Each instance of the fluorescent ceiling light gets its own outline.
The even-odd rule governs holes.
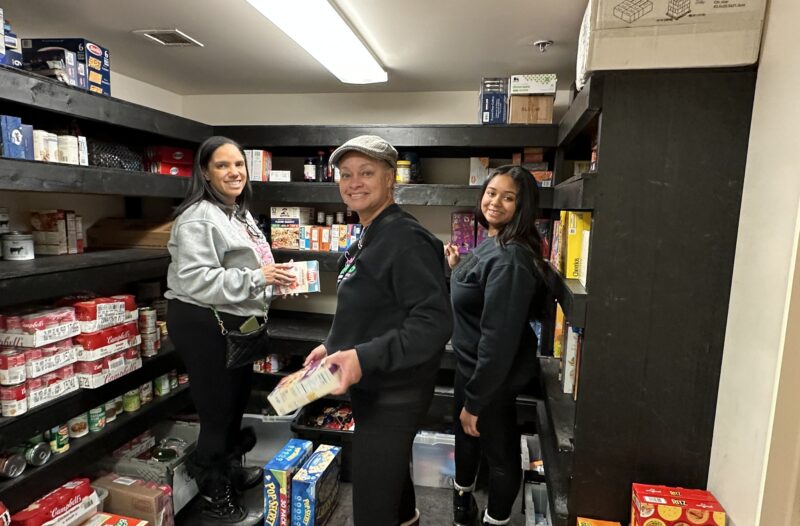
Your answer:
[[[359,84],[387,82],[387,74],[341,16],[327,0],[246,0],[344,83]]]

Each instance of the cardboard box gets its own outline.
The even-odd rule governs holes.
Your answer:
[[[24,54],[24,60],[26,69],[45,76],[59,80],[68,85],[78,87],[79,83],[78,76],[77,61],[77,57],[75,52],[63,49],[48,49]]]
[[[480,124],[505,124],[507,119],[507,94],[503,93],[484,93],[480,95]]]
[[[5,347],[20,347],[31,348],[40,347],[66,339],[80,334],[80,327],[78,321],[73,321],[33,331],[32,333],[18,333],[4,332],[0,331],[0,346]]]
[[[91,92],[107,95],[111,95],[110,80],[110,51],[88,40],[79,38],[49,38],[47,39],[22,39],[23,56],[26,62],[41,50],[62,49],[75,52],[77,61],[78,77],[78,86]]]
[[[284,227],[272,225],[270,229],[271,248],[276,249],[303,249],[304,247],[300,246],[301,226],[288,226]],[[310,250],[310,246],[305,248]]]
[[[111,218],[105,218],[100,220],[87,230],[88,245],[97,248],[130,248],[128,247],[162,249],[166,247],[170,237],[172,222],[160,222],[137,219]]]
[[[553,115],[554,97],[549,95],[511,95],[509,103],[509,117],[508,122],[515,124],[551,124],[553,121]]]
[[[564,257],[564,266],[562,272],[565,277],[569,279],[581,279],[583,265],[588,264],[583,259],[583,232],[587,230],[591,230],[591,223],[592,219],[591,212],[561,211],[562,222],[564,229],[564,243],[563,247]]]
[[[271,182],[291,182],[291,171],[287,170],[271,170],[268,175],[267,181]]]
[[[481,186],[487,180],[489,173],[489,157],[470,157],[469,180],[469,184],[472,186]]]
[[[652,525],[677,526],[682,526],[687,523],[693,526],[726,526],[726,514],[723,507],[710,492],[703,490],[696,490],[634,483],[632,489],[631,516],[631,526],[648,526]]]
[[[121,515],[101,512],[94,515],[89,519],[81,524],[81,526],[151,526],[148,521],[130,517],[126,517]]]
[[[593,0],[589,3],[585,26],[582,30],[586,36],[579,52],[579,66],[587,72],[603,70],[740,66],[755,63],[758,58],[766,1],[760,0],[723,1],[686,3],[678,0]]]
[[[173,510],[168,492],[154,484],[146,484],[143,480],[122,476],[112,473],[93,481],[94,486],[106,489],[109,493],[104,505],[104,510],[112,513],[144,520],[154,526],[174,526]]]
[[[148,160],[156,162],[170,163],[174,165],[179,164],[192,166],[194,158],[192,149],[167,146],[151,146],[146,149],[146,155]]]
[[[312,453],[313,445],[311,441],[293,438],[289,440],[286,444],[264,467],[264,509],[265,517],[264,526],[291,526],[292,490],[292,479],[295,473],[304,463]]]
[[[319,262],[315,260],[309,261],[297,261],[293,262],[293,268],[296,278],[296,286],[277,286],[276,295],[297,294],[303,294],[320,292],[320,285]]]
[[[550,74],[519,74],[511,75],[509,82],[509,94],[514,95],[523,94],[527,95],[532,94],[550,94],[554,95],[556,92],[557,76],[554,72]]]
[[[13,116],[3,115],[0,118],[0,146],[2,146],[2,156],[7,158],[20,159],[25,159],[25,151],[23,143],[23,134],[21,118]]]
[[[296,474],[292,481],[292,509],[291,522],[292,526],[321,526],[325,524],[332,514],[338,501],[337,497],[339,486],[339,474],[341,463],[341,448],[336,446],[322,444],[314,452]]]
[[[293,225],[314,225],[314,209],[309,207],[270,207],[270,221],[272,225],[278,225],[282,226]]]
[[[183,177],[192,177],[192,166],[185,164],[177,164],[161,161],[151,161],[149,164],[149,171],[156,174],[169,175]]]
[[[613,521],[609,521],[579,517],[577,519],[577,526],[621,526],[619,522]]]
[[[268,396],[268,400],[279,416],[287,414],[332,392],[339,384],[340,373],[337,366],[322,365],[321,361],[316,361],[303,368],[283,378]]]

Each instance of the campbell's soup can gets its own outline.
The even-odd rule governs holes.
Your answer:
[[[28,407],[27,400],[27,387],[25,383],[12,386],[4,386],[0,387],[0,413],[5,417],[12,417],[21,415],[27,412]]]
[[[17,349],[7,349],[0,352],[0,385],[15,385],[24,382],[26,378],[26,357],[25,352]]]
[[[157,317],[157,311],[151,307],[143,307],[139,309],[139,329],[140,333],[152,333],[156,331],[157,323],[156,325]]]
[[[5,318],[6,332],[10,333],[21,334],[22,332],[22,317],[17,315],[6,315]]]
[[[0,502],[0,526],[10,526],[11,522],[10,512],[1,500]]]

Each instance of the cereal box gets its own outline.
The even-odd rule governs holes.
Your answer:
[[[321,444],[292,479],[292,506],[291,525],[296,526],[323,526],[330,517],[337,503],[337,496],[339,485],[339,475],[341,460],[341,448],[336,446]]]
[[[459,254],[468,254],[475,246],[475,214],[472,212],[453,212],[451,215],[451,243],[457,246]]]
[[[726,514],[722,506],[709,491],[640,484],[634,483],[632,492],[631,515],[631,526],[726,526]]]
[[[293,271],[296,277],[296,284],[293,286],[287,286],[277,285],[275,292],[276,295],[301,294],[320,292],[319,262],[315,260],[310,261],[303,261],[293,262]]]
[[[311,454],[314,445],[310,441],[298,439],[291,439],[286,444],[264,467],[264,500],[265,526],[290,526],[291,499],[292,491],[291,485],[293,475]]]
[[[283,378],[269,395],[268,399],[278,415],[284,415],[332,392],[339,385],[340,375],[336,365],[323,365],[323,361],[315,361],[303,368]]]

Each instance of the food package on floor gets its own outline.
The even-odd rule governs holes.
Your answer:
[[[104,510],[112,513],[144,520],[153,526],[174,526],[174,516],[172,505],[171,490],[168,486],[129,477],[125,477],[112,473],[93,481],[93,485],[107,490],[109,494],[104,504]]]
[[[149,526],[151,523],[145,520],[114,514],[103,512],[96,514],[86,521],[81,524],[81,526]]]
[[[290,526],[292,489],[292,479],[296,471],[308,458],[312,454],[313,445],[311,441],[296,439],[291,439],[286,444],[264,467],[264,500],[265,526]]]
[[[314,452],[296,474],[292,481],[292,509],[291,522],[292,526],[322,526],[327,522],[336,506],[339,486],[339,474],[341,462],[340,447],[322,444]]]
[[[30,504],[28,507],[11,516],[11,526],[42,526],[48,524],[80,524],[81,518],[96,511],[100,503],[99,497],[86,478],[79,478],[71,481],[54,490]]]
[[[292,286],[288,286],[278,285],[275,291],[275,295],[303,294],[320,292],[320,285],[319,262],[315,260],[309,261],[297,261],[292,263],[292,270],[295,274],[296,284]]]
[[[678,488],[634,483],[632,490],[631,515],[631,526],[682,526],[686,524],[694,526],[726,526],[726,514],[723,507],[710,492],[702,490]]]
[[[269,395],[268,399],[278,415],[285,415],[332,392],[339,385],[340,373],[336,365],[323,365],[321,361],[316,361],[303,368],[283,378]]]

